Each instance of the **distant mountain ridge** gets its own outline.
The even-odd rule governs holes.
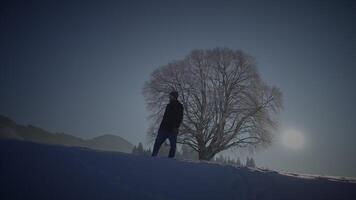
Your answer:
[[[12,120],[7,117],[0,115],[0,139],[10,139],[31,141],[36,142],[48,144],[56,144],[68,146],[74,146],[83,147],[100,150],[122,152],[131,153],[134,145],[129,142],[123,138],[119,136],[107,134],[96,137],[89,139],[85,139],[67,134],[63,133],[53,133],[31,125],[26,126],[17,124],[16,122]]]

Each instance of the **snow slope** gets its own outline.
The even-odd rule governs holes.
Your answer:
[[[0,199],[8,200],[15,199],[45,199],[54,200],[59,199],[64,200],[77,199],[116,199],[175,200],[187,200],[191,199],[198,200],[222,199],[226,200],[233,199],[262,199],[266,200],[279,199],[311,199],[315,200],[324,199],[356,199],[356,183],[352,180],[323,177],[305,177],[294,174],[283,175],[278,172],[219,165],[207,162],[197,162],[181,161],[165,158],[153,158],[122,153],[91,150],[83,148],[39,144],[31,142],[11,140],[0,140]]]

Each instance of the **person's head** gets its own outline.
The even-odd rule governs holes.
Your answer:
[[[173,91],[169,93],[169,95],[170,101],[175,100],[177,100],[178,96],[178,92],[177,91]]]

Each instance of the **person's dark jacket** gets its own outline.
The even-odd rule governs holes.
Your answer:
[[[160,125],[159,130],[163,130],[169,132],[174,132],[174,130],[178,130],[183,118],[183,105],[177,100],[172,100],[166,107],[164,115]]]

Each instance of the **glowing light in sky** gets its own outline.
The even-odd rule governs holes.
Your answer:
[[[303,148],[305,141],[305,139],[302,133],[296,130],[290,129],[288,130],[286,130],[282,135],[282,144],[288,148],[295,150],[298,150]]]

